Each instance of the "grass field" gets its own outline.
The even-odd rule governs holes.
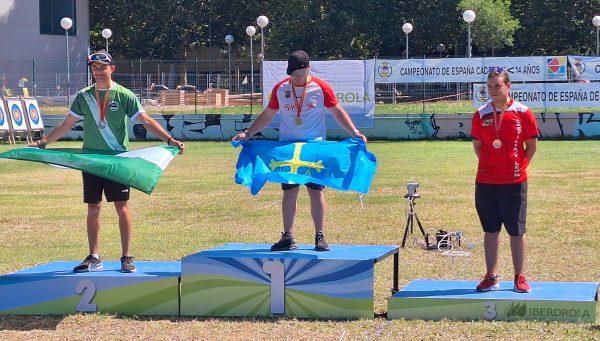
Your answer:
[[[357,194],[327,190],[328,211],[326,236],[332,244],[400,244],[404,228],[406,181],[420,182],[417,212],[426,229],[460,230],[477,245],[471,257],[445,257],[436,252],[422,250],[412,241],[421,237],[415,232],[400,255],[400,286],[416,279],[479,279],[484,273],[482,234],[473,204],[474,177],[476,162],[470,141],[408,141],[404,142],[371,142],[368,148],[378,156],[379,167],[370,192],[361,208]],[[259,319],[165,317],[134,317],[97,314],[83,314],[68,316],[34,317],[0,316],[0,339],[106,339],[181,339],[260,340],[264,339],[331,340],[497,339],[501,340],[578,339],[600,339],[600,325],[546,322],[428,321],[387,320],[380,317],[371,320],[343,321],[298,320],[289,318]],[[234,184],[233,177],[238,151],[225,142],[188,142],[186,154],[175,159],[151,196],[134,191],[131,202],[134,221],[134,255],[137,260],[178,260],[183,256],[229,242],[252,243],[272,243],[278,239],[280,231],[280,188],[274,184],[267,185],[258,196],[251,196],[247,188]],[[598,281],[600,276],[600,203],[598,192],[600,175],[600,144],[596,141],[541,141],[529,172],[529,247],[527,274],[531,281]],[[86,209],[81,200],[81,177],[79,173],[32,163],[0,160],[0,274],[55,260],[81,260],[87,253],[85,226]],[[101,249],[104,260],[117,260],[121,254],[114,209],[106,204],[102,219]],[[375,313],[384,314],[392,282],[392,260],[387,259],[376,266]],[[305,192],[300,195],[296,238],[303,243],[310,243],[314,235]],[[513,276],[507,235],[502,232],[499,271],[506,281]],[[81,142],[58,142],[51,147],[79,147]],[[150,143],[132,143],[134,149]],[[0,145],[0,152],[9,149],[8,145]]]

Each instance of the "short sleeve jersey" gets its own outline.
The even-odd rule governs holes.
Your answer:
[[[302,101],[300,114],[298,116],[298,108],[296,102],[301,102],[303,87],[296,86],[292,89],[290,77],[285,79],[276,84],[272,91],[268,107],[272,109],[279,109],[280,118],[279,131],[279,141],[285,141],[307,139],[325,140],[326,136],[326,109],[336,106],[338,103],[332,88],[327,82],[313,75],[310,80],[305,86],[304,100]],[[296,116],[300,118],[301,124],[296,123]],[[296,96],[292,95],[294,90],[296,91]]]
[[[490,101],[478,109],[473,116],[471,132],[472,138],[481,141],[481,146],[476,181],[481,183],[492,184],[507,184],[522,183],[527,181],[527,175],[526,170],[529,160],[527,160],[524,145],[525,141],[538,137],[538,128],[534,113],[527,107],[511,98],[503,114],[497,107],[498,125],[494,120],[494,109]],[[501,144],[500,148],[493,148],[493,142],[496,138],[500,138]],[[496,130],[497,124],[500,128],[497,134]]]
[[[145,111],[136,96],[131,91],[113,81],[111,87],[105,115],[106,123],[114,135],[118,143],[122,146],[124,151],[128,149],[129,143],[127,124],[127,119],[133,120],[141,113]],[[99,90],[98,94],[100,101],[99,105],[96,99],[95,84],[79,91],[70,108],[70,114],[78,118],[83,119],[83,127],[84,139],[83,148],[87,149],[110,150],[112,149],[105,140],[100,132],[99,123],[92,113],[94,109],[97,113],[97,117],[100,117],[100,106],[104,103],[107,90]]]

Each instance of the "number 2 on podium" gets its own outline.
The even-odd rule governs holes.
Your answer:
[[[79,281],[76,285],[75,291],[77,294],[82,296],[81,299],[75,308],[77,312],[97,312],[97,305],[91,303],[95,295],[96,291],[96,287],[94,282],[87,279]]]

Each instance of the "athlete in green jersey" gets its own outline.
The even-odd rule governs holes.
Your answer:
[[[88,61],[96,84],[79,91],[71,106],[69,114],[50,134],[33,145],[42,148],[64,136],[78,121],[83,120],[83,148],[90,149],[126,151],[128,146],[127,120],[137,120],[152,134],[171,145],[179,148],[182,154],[186,146],[181,142],[171,137],[169,133],[146,113],[139,101],[131,91],[113,81],[112,74],[115,70],[112,57],[108,53],[100,51],[89,56]],[[130,187],[83,172],[84,202],[88,205],[87,226],[89,254],[84,261],[73,269],[74,272],[84,272],[102,269],[99,247],[100,215],[103,192],[108,202],[114,202],[119,221],[122,249],[121,272],[136,272],[131,253],[132,220],[128,204]]]

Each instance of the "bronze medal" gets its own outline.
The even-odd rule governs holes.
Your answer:
[[[492,144],[495,149],[497,149],[501,148],[502,144],[501,140],[497,138],[495,139],[494,140]]]
[[[301,117],[296,117],[295,120],[295,124],[299,126],[302,125],[303,121],[302,121]]]

